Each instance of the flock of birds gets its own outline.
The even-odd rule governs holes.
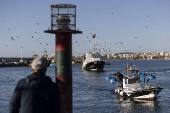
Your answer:
[[[111,43],[107,44],[105,44],[107,43],[103,41],[102,43],[94,43],[94,40],[92,39],[96,38],[99,38],[99,36],[97,37],[96,34],[97,33],[90,33],[90,37],[88,36],[87,36],[85,41],[82,42],[83,45],[85,42],[89,42],[87,43],[91,42],[95,44],[93,44],[93,46],[95,49],[100,48],[101,51],[102,49],[104,53],[105,52],[107,55],[110,51],[111,53],[111,50],[109,46],[113,45],[124,44],[124,42]],[[73,40],[73,41],[76,45],[77,43],[77,46],[81,46],[81,43],[74,39]],[[115,37],[120,37],[122,34],[120,31],[119,29]],[[37,39],[39,40],[34,41],[40,44],[41,46],[42,44],[40,41],[41,38],[44,38],[42,37],[40,38]],[[14,37],[11,37],[11,40],[14,41],[15,40]],[[149,14],[148,16],[147,14],[146,17],[150,18]],[[35,24],[39,26],[39,23],[35,23]],[[31,36],[31,38],[34,38],[34,36]],[[137,39],[139,37],[133,37]],[[139,48],[139,49],[143,46],[141,46],[137,48]],[[85,54],[83,53],[79,53],[79,55],[81,54]],[[28,36],[29,36],[29,34],[25,34]],[[3,21],[4,24],[6,21]],[[8,30],[11,30],[9,27]],[[17,38],[20,38],[18,35]],[[49,45],[47,42],[46,45]],[[6,44],[5,47],[8,47]],[[76,55],[78,52],[75,52]],[[35,32],[33,33],[37,33],[39,32]],[[113,15],[113,13],[110,14]],[[97,28],[92,28],[95,29]],[[145,28],[147,28],[146,26]],[[22,47],[23,49],[23,46]]]
[[[85,42],[90,43],[88,42],[94,43],[93,45],[93,49],[97,50],[97,49],[101,50],[107,54],[110,52],[111,52],[111,50],[109,46],[113,44],[111,43],[107,44],[104,40],[102,43],[95,43],[94,38],[95,40],[95,38],[99,39],[99,35],[98,37],[96,37],[96,33],[92,34],[94,33],[90,33],[90,37],[88,36],[87,35],[86,40],[82,42],[83,45]],[[81,43],[81,42],[76,41],[78,40],[73,39],[73,42],[79,46],[81,46]],[[118,42],[113,45],[123,44],[123,42]],[[75,52],[76,55],[78,53],[80,56],[81,54],[82,53]],[[95,28],[94,28],[92,29],[97,29]],[[83,52],[82,54],[84,54]]]
[[[42,44],[40,41],[40,39],[44,38],[42,37],[40,38],[37,39],[39,40],[34,41],[40,44],[41,46]],[[11,37],[11,40],[14,41],[15,40],[14,37]],[[39,25],[39,23],[36,23],[36,25]],[[34,38],[34,36],[31,36],[31,38]],[[5,45],[5,47],[8,47],[8,45]],[[9,31],[12,29],[8,28]],[[29,34],[25,34],[28,36],[29,36]],[[4,24],[6,21],[3,21]],[[17,38],[20,38],[18,35]],[[49,45],[47,42],[46,45]],[[35,32],[33,33],[37,33],[39,32]],[[23,46],[19,46],[22,47],[23,49]]]
[[[96,37],[96,33],[90,33],[90,37],[88,36],[85,38],[88,40],[83,41],[82,44],[86,43],[84,42],[89,42],[87,43],[91,42],[95,44],[93,45],[94,49],[100,48],[101,51],[102,49],[104,53],[107,54],[111,52],[111,49],[109,48],[112,48],[107,46],[115,45],[124,44],[124,42],[109,43],[107,45],[105,41],[104,41],[101,43],[94,43],[94,40],[92,39],[96,38],[100,38],[98,37],[100,36]],[[121,36],[123,33],[119,30],[118,29],[116,36],[114,37],[118,37],[116,38],[121,37]],[[76,41],[78,40],[73,39],[73,41],[76,45],[77,43],[77,46],[81,46],[81,42]],[[79,53],[76,51],[75,54],[77,54],[77,53],[80,55],[85,53]],[[145,16],[148,18],[150,18],[150,16],[148,15]],[[143,47],[141,46],[138,47],[139,49]],[[140,37],[134,37],[136,39]],[[113,15],[113,13],[110,14]],[[147,28],[149,27],[144,27]],[[92,28],[95,29],[97,28]],[[96,47],[98,48],[95,48]]]

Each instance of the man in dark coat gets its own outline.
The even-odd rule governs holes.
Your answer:
[[[47,67],[47,63],[45,59],[40,57],[38,57],[34,59],[31,66],[33,73],[33,74],[27,76],[26,78],[19,80],[11,98],[9,108],[9,113],[58,113],[59,107],[59,94],[57,86],[54,82],[52,82],[51,78],[45,75]]]
[[[123,78],[124,76],[119,72],[115,73],[117,74],[111,74],[108,76],[117,75],[118,78],[117,78],[119,81],[121,85],[121,88],[123,88]]]

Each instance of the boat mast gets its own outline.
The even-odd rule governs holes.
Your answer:
[[[96,39],[95,37],[95,41],[94,48],[95,46],[94,51],[95,53],[96,51]]]

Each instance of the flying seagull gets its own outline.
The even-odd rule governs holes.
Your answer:
[[[149,18],[151,17],[149,15],[145,15]]]
[[[11,40],[14,40],[13,36],[12,38],[11,36]]]

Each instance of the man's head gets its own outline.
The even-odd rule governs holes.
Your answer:
[[[121,72],[117,72],[117,75],[121,74],[119,73]]]
[[[31,68],[34,74],[36,72],[41,72],[46,73],[47,65],[47,61],[45,59],[41,57],[38,57],[34,59],[31,65]]]

